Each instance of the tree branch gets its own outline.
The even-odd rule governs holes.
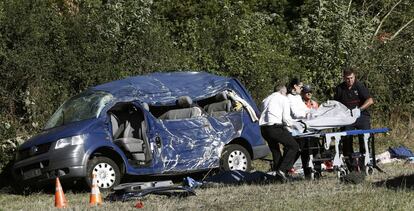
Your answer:
[[[322,17],[321,16],[321,12],[323,5],[323,4],[321,0],[319,0],[319,5],[318,18]]]
[[[353,0],[350,0],[348,6],[346,15],[347,14],[348,16],[349,13],[352,1]],[[365,3],[365,2],[364,1],[364,3]]]
[[[383,9],[383,8],[370,20],[372,21],[376,18],[382,13]]]
[[[382,19],[379,24],[373,36],[373,38],[375,38],[379,31],[381,27],[384,22],[394,9],[394,8],[402,2],[402,0],[399,0],[390,10]]]
[[[405,28],[414,21],[414,18],[409,21],[398,30],[394,35],[390,37],[390,40],[392,40]]]

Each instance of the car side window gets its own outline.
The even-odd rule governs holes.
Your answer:
[[[159,119],[164,120],[172,120],[187,119],[200,117],[205,116],[204,111],[197,104],[193,103],[192,99],[188,96],[182,96],[178,98],[177,99],[175,105],[167,106],[150,106],[150,111],[153,115]]]
[[[207,98],[199,102],[203,107],[206,112],[210,115],[215,116],[222,116],[227,114],[228,113],[241,110],[241,107],[238,107],[238,102],[234,101],[228,94],[228,91],[222,91],[224,92],[220,92],[213,96],[209,98]]]

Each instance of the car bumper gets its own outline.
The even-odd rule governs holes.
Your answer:
[[[24,183],[30,183],[34,182],[39,183],[58,177],[64,179],[84,177],[86,173],[86,168],[83,164],[83,160],[85,153],[83,145],[77,145],[75,146],[68,146],[64,148],[55,150],[53,146],[48,152],[38,155],[16,162],[13,167],[13,174],[15,179]]]

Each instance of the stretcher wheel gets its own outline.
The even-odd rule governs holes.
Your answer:
[[[365,169],[366,175],[372,175],[373,173],[373,167],[369,166],[368,165]]]

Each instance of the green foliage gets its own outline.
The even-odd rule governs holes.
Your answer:
[[[287,33],[283,18],[280,14],[271,13],[263,10],[263,2],[254,2],[246,3],[242,2],[212,1],[194,3],[193,1],[172,1],[170,10],[161,10],[161,16],[169,21],[169,25],[175,45],[192,55],[188,64],[189,68],[205,70],[218,74],[236,77],[244,83],[252,93],[254,98],[260,100],[272,91],[275,82],[280,81],[287,75],[301,69],[294,57],[290,57],[291,40]]]
[[[381,115],[375,115],[377,120],[386,124],[390,124],[389,119],[403,117],[410,120],[414,100],[410,90],[413,86],[413,50],[407,46],[413,46],[413,25],[406,27],[399,34],[395,33],[405,25],[408,21],[414,17],[414,8],[409,1],[385,1],[366,1],[362,2],[356,1],[341,1],[337,0],[331,1],[319,0],[306,2],[302,7],[302,12],[300,18],[295,19],[297,26],[293,32],[295,36],[294,52],[298,55],[303,66],[308,70],[305,75],[306,80],[317,88],[318,97],[323,100],[333,97],[333,89],[341,80],[341,69],[351,66],[359,69],[357,77],[369,87],[376,103],[371,110],[375,113]],[[390,12],[393,6],[396,6],[392,12]]]
[[[372,110],[378,120],[387,124],[393,122],[400,117],[409,122],[414,108],[414,98],[412,94],[414,79],[413,62],[414,22],[409,23],[414,17],[414,8],[410,0],[369,0],[363,1],[321,0],[291,1],[255,0],[251,1],[141,0],[53,0],[47,1],[25,0],[1,0],[0,8],[0,146],[10,146],[4,141],[14,137],[38,133],[47,120],[63,101],[91,86],[117,79],[157,71],[186,70],[202,70],[217,74],[235,77],[245,84],[257,102],[272,92],[273,85],[286,82],[290,76],[302,76],[303,80],[314,85],[317,91],[316,97],[321,101],[332,98],[333,89],[341,80],[342,67],[353,66],[359,69],[358,78],[368,85],[376,102]],[[2,151],[3,156],[0,160],[11,159],[10,152]]]
[[[349,66],[358,66],[366,60],[366,54],[370,44],[372,35],[374,31],[374,22],[368,17],[364,16],[358,8],[353,7],[349,7],[349,2],[337,0],[331,1],[320,0],[318,3],[314,2],[309,9],[311,12],[300,20],[295,33],[295,48],[298,55],[307,70],[306,79],[310,83],[316,85],[318,94],[324,99],[328,99],[333,97],[333,89],[340,81],[342,77],[342,68]]]

